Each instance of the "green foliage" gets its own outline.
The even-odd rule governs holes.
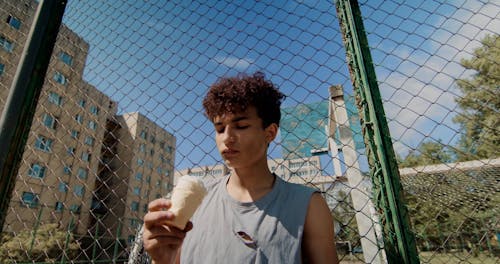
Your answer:
[[[335,219],[340,225],[340,229],[338,235],[337,240],[342,241],[348,241],[354,246],[360,245],[360,238],[356,222],[355,215],[355,211],[352,205],[352,200],[351,202],[350,196],[343,191],[339,191],[337,198],[338,199],[338,203],[333,210],[333,215]]]
[[[78,243],[73,238],[72,234],[57,228],[57,224],[47,224],[39,226],[35,236],[33,236],[34,229],[23,230],[15,236],[7,234],[2,235],[0,249],[0,263],[10,263],[22,261],[30,262],[35,261],[54,262],[62,257],[65,248],[68,259],[74,257],[78,251],[79,247]],[[69,238],[68,243],[65,242]]]
[[[495,192],[496,174],[494,168],[477,171],[466,172],[419,174],[403,178],[403,186],[406,191],[406,198],[414,230],[417,236],[417,244],[421,250],[435,250],[441,248],[467,249],[472,252],[479,252],[476,247],[487,249],[486,241],[495,234],[498,210],[498,204],[500,204],[500,193]]]
[[[499,134],[500,121],[500,35],[488,35],[482,41],[482,46],[476,49],[472,58],[462,60],[461,65],[466,68],[475,72],[471,78],[457,80],[457,84],[463,94],[463,96],[455,100],[462,111],[454,119],[455,122],[461,125],[465,133],[461,138],[458,146],[460,150],[457,154],[459,161],[487,158],[495,158],[500,156],[500,132]]]
[[[401,167],[412,167],[424,165],[437,164],[446,163],[452,161],[452,155],[445,147],[441,142],[423,142],[416,150],[411,152],[403,159],[399,159],[399,163]]]

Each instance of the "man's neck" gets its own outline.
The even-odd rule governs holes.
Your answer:
[[[274,184],[275,178],[274,174],[271,173],[267,165],[267,160],[264,166],[256,166],[249,168],[240,168],[232,170],[231,174],[226,187],[230,195],[235,199],[242,202],[250,202],[255,201],[261,198],[271,191]]]

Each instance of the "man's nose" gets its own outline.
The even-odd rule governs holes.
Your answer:
[[[235,141],[235,136],[234,129],[228,126],[225,130],[224,132],[223,139],[225,144],[232,143]]]

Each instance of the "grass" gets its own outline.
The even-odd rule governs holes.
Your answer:
[[[473,256],[468,253],[457,252],[453,253],[422,252],[420,252],[419,257],[421,264],[495,264],[500,263],[500,256],[493,256],[482,253],[477,256]],[[339,255],[340,261],[341,264],[360,264],[365,263],[363,260],[363,255],[357,254],[352,256],[346,255],[343,256]]]
[[[446,264],[450,263],[452,264],[456,263],[465,264],[493,264],[500,263],[500,256],[496,256],[496,257],[482,253],[477,256],[473,256],[469,253],[458,252],[452,253],[447,253],[425,252],[421,252],[419,256],[420,258],[420,263],[425,264],[423,263],[436,264]]]

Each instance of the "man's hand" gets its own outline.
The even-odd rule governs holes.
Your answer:
[[[180,247],[187,232],[192,229],[192,224],[190,221],[184,230],[181,230],[175,227],[167,226],[166,221],[171,220],[175,217],[172,212],[168,211],[171,206],[170,200],[164,199],[158,199],[151,202],[148,206],[149,212],[144,217],[144,229],[143,236],[144,248],[152,258],[153,263],[161,264],[168,263],[174,263]]]

